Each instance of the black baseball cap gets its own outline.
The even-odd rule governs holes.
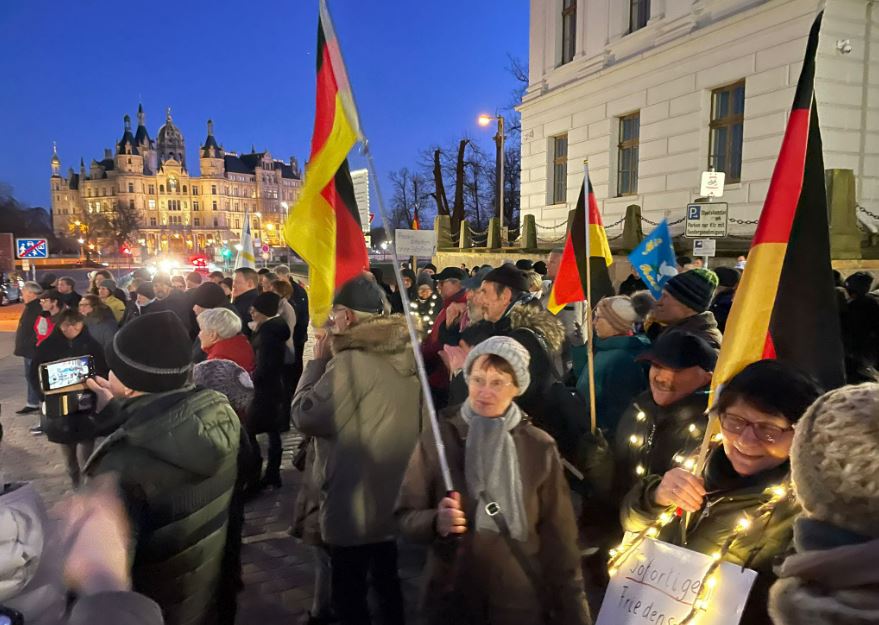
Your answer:
[[[697,366],[708,372],[714,371],[717,361],[717,353],[706,340],[694,334],[678,330],[668,330],[663,332],[650,349],[638,356],[636,360],[654,363],[670,369],[679,370]]]
[[[454,279],[454,280],[463,281],[467,277],[467,273],[459,267],[446,267],[439,273],[433,276],[434,280],[438,282],[440,281]]]

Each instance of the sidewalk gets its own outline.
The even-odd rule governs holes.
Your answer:
[[[293,431],[283,436],[282,489],[268,492],[246,506],[242,554],[245,589],[239,597],[239,622],[260,625],[294,625],[311,606],[312,588],[311,556],[307,546],[300,544],[286,533],[292,519],[293,506],[302,475],[291,466],[291,460],[301,436]],[[34,437],[27,430],[39,420],[35,415],[14,415],[15,411],[24,405],[25,397],[22,374],[22,360],[12,355],[14,333],[0,331],[0,402],[5,437],[0,448],[0,474],[5,481],[31,481],[50,507],[69,492],[70,486],[60,451],[44,437]],[[410,614],[409,622],[414,622],[413,608],[417,594],[417,584],[423,561],[423,549],[403,546],[401,550],[400,572]],[[311,358],[311,343],[307,347],[306,360]]]

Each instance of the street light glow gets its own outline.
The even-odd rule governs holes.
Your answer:
[[[491,122],[493,118],[486,114],[481,114],[478,118],[478,123],[480,126],[487,127]]]
[[[85,242],[83,238],[80,238],[77,240],[80,245],[84,244],[84,242]]]

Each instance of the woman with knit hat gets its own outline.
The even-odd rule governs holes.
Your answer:
[[[464,367],[469,396],[466,402],[441,414],[440,429],[454,485],[460,491],[446,494],[431,429],[425,431],[410,460],[397,501],[396,513],[406,538],[431,545],[421,608],[428,623],[531,625],[538,623],[585,625],[591,622],[583,588],[573,509],[556,446],[550,436],[532,425],[514,401],[530,384],[528,351],[512,338],[496,336],[479,343],[467,356]]]
[[[254,453],[255,461],[248,487],[248,495],[253,496],[265,487],[281,488],[280,468],[282,453],[280,432],[289,430],[289,406],[283,405],[284,400],[283,371],[287,341],[290,336],[290,330],[285,320],[278,314],[280,298],[275,292],[262,292],[254,299],[250,310],[251,341],[256,361],[256,367],[252,374],[254,386],[254,397],[245,424]],[[267,434],[269,443],[267,464],[262,478],[262,456],[256,434]]]
[[[651,345],[645,336],[635,333],[635,324],[639,319],[628,296],[617,296],[600,299],[593,315],[594,335],[594,362],[597,423],[611,441],[620,417],[638,394],[647,388],[647,371],[642,363],[636,361],[637,357]],[[576,387],[583,397],[589,397],[588,369],[584,369],[578,379]]]
[[[790,453],[796,425],[808,407],[819,396],[819,389],[813,380],[788,364],[773,360],[762,360],[748,366],[723,386],[713,410],[720,421],[722,443],[710,451],[702,474],[695,475],[685,468],[691,459],[681,457],[676,460],[683,466],[671,469],[663,475],[647,475],[628,493],[623,502],[621,514],[623,530],[639,533],[666,510],[677,508],[689,513],[675,518],[660,530],[658,539],[707,555],[719,553],[728,539],[732,540],[723,558],[731,563],[755,570],[759,573],[740,623],[751,625],[770,624],[767,608],[767,592],[775,578],[773,567],[777,558],[786,552],[790,545],[794,520],[800,510],[789,489]]]
[[[415,292],[416,296],[410,303],[411,315],[416,316],[420,323],[422,331],[426,334],[430,334],[434,323],[442,307],[443,302],[440,296],[436,293],[433,279],[431,275],[423,270],[419,275],[417,279]]]
[[[863,625],[879,623],[879,457],[879,384],[869,383],[833,390],[814,403],[797,425],[791,452],[792,473],[797,499],[804,512],[794,524],[794,544],[797,553],[787,558],[781,568],[780,578],[771,589],[769,610],[776,625]]]

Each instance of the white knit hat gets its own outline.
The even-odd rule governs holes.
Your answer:
[[[829,392],[817,400],[797,423],[791,451],[792,474],[798,498],[807,516],[874,538],[879,537],[879,383],[868,383],[855,386],[848,386]]]
[[[515,374],[516,384],[520,395],[525,392],[530,383],[530,375],[529,370],[530,356],[527,350],[518,342],[510,337],[500,336],[494,336],[476,345],[469,353],[465,361],[463,369],[465,381],[469,381],[469,376],[473,364],[480,355],[493,354],[498,356],[510,364]]]

